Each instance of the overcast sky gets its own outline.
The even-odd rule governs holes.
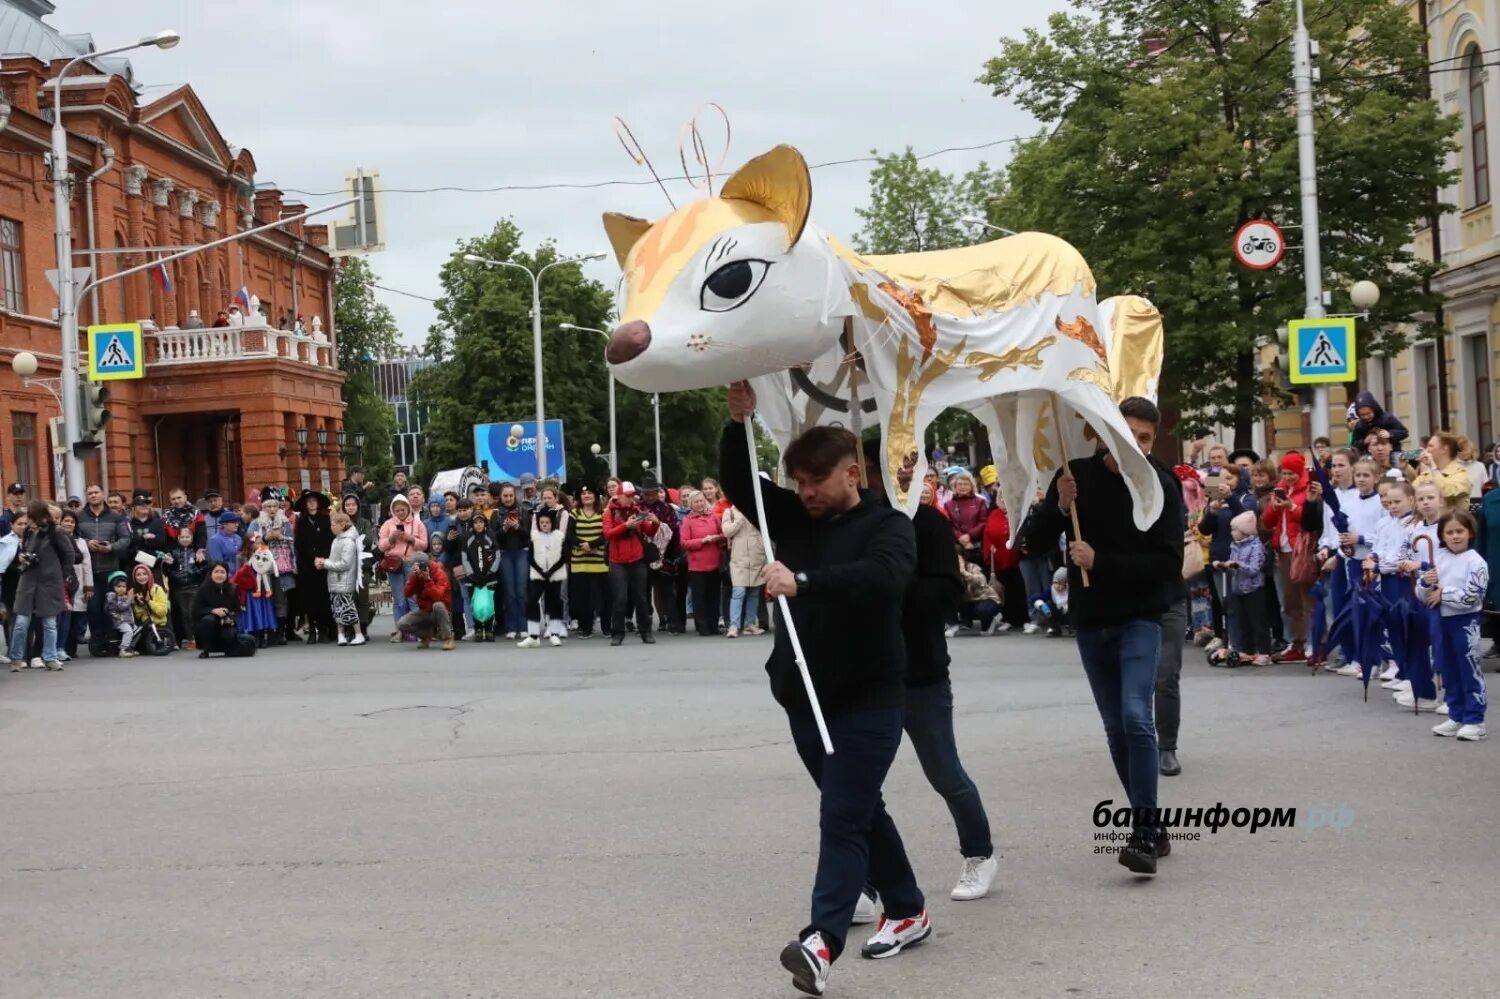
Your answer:
[[[394,189],[650,179],[626,157],[612,130],[613,115],[626,119],[662,174],[678,174],[678,133],[700,103],[714,100],[729,112],[733,129],[728,168],[780,142],[795,145],[812,163],[913,147],[918,153],[1030,134],[1037,127],[1025,114],[973,81],[1002,38],[1041,24],[1064,0],[993,3],[958,0],[846,3],[782,0],[735,4],[680,0],[568,0],[514,5],[493,0],[256,0],[246,3],[169,0],[59,0],[49,23],[67,33],[90,32],[100,48],[167,27],[184,39],[176,49],[132,54],[145,101],[190,82],[227,140],[253,152],[260,175],[312,206],[327,202],[355,166],[379,170],[386,190],[386,251],[370,258],[384,285],[435,298],[438,269],[459,239],[485,232],[502,216],[515,219],[529,246],[551,238],[567,254],[609,250],[598,219],[607,209],[655,218],[669,209],[655,186],[492,193],[398,193]],[[852,237],[867,190],[868,163],[814,170],[813,219],[836,235]],[[421,342],[435,314],[426,302],[382,291],[408,343]],[[950,172],[1007,159],[1008,146],[946,154],[928,162]],[[588,272],[612,287],[619,273],[612,256]],[[717,118],[703,116],[708,142],[722,145]],[[669,184],[679,204],[691,194],[685,184]]]

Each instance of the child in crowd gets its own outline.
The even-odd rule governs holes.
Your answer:
[[[120,657],[132,657],[138,654],[134,649],[139,631],[134,614],[129,577],[122,571],[114,571],[109,576],[110,593],[106,598],[106,612],[109,618],[111,631],[117,636]]]
[[[1485,560],[1471,548],[1477,535],[1477,525],[1468,511],[1449,511],[1439,519],[1438,529],[1442,544],[1436,554],[1437,566],[1421,574],[1418,593],[1429,605],[1440,608],[1441,628],[1433,649],[1435,664],[1441,674],[1449,717],[1432,729],[1435,735],[1476,742],[1486,737],[1484,721],[1486,696],[1480,661],[1480,609],[1488,587],[1489,575]]]
[[[173,633],[181,637],[184,649],[194,648],[194,621],[191,613],[197,589],[204,580],[208,563],[205,550],[196,546],[196,534],[194,526],[191,522],[176,529],[175,548],[163,556],[170,588],[171,618]]]
[[[210,562],[221,562],[230,567],[238,566],[244,541],[240,531],[241,517],[235,511],[227,509],[218,515],[218,531],[208,538],[206,547],[207,557]]]
[[[464,544],[462,555],[463,582],[470,601],[482,590],[489,590],[485,601],[489,609],[486,614],[474,616],[474,642],[494,642],[495,610],[499,602],[498,584],[501,556],[499,547],[488,529],[488,518],[484,512],[475,510],[468,520],[468,536]]]
[[[518,643],[519,648],[534,648],[540,646],[540,637],[543,632],[543,610],[546,615],[546,632],[551,645],[561,647],[567,624],[563,617],[562,593],[567,577],[565,535],[556,529],[555,515],[549,508],[539,507],[532,515],[531,545],[529,554],[530,576],[527,603],[527,636]]]
[[[964,587],[964,595],[958,609],[958,620],[964,627],[973,627],[976,623],[982,633],[990,633],[999,617],[1001,598],[988,580],[984,571],[980,566],[965,558],[965,549],[958,545],[958,564]]]
[[[1342,448],[1333,452],[1330,476],[1335,484],[1335,496],[1348,523],[1342,533],[1334,526],[1332,514],[1325,501],[1319,559],[1329,573],[1329,614],[1335,619],[1354,596],[1354,589],[1361,585],[1359,570],[1365,558],[1369,556],[1373,539],[1383,511],[1375,487],[1381,475],[1370,459],[1361,459],[1350,449]],[[1363,676],[1353,639],[1341,648],[1344,664],[1332,672],[1346,676]]]
[[[169,625],[170,604],[167,592],[157,581],[151,567],[138,562],[131,571],[131,602],[134,622],[137,627],[133,648],[149,655],[163,655],[171,651],[174,645]]]
[[[1439,485],[1429,480],[1417,483],[1414,488],[1415,515],[1411,519],[1403,537],[1397,567],[1398,572],[1410,578],[1431,567],[1425,563],[1428,546],[1419,544],[1417,539],[1426,538],[1435,555],[1437,544],[1437,522],[1446,508]],[[1446,713],[1448,705],[1438,698],[1430,657],[1424,654],[1419,660],[1401,664],[1403,676],[1394,689],[1393,697],[1400,706],[1412,709],[1415,705],[1414,700],[1430,702],[1438,713]]]
[[[1046,634],[1050,637],[1061,637],[1068,624],[1069,590],[1068,570],[1064,567],[1054,570],[1051,584],[1046,591],[1032,596],[1030,600],[1031,608],[1039,618],[1046,622]]]
[[[1263,590],[1265,582],[1265,547],[1260,539],[1256,514],[1247,510],[1235,515],[1230,521],[1231,541],[1228,559],[1213,563],[1212,568],[1229,572],[1228,601],[1232,609],[1232,616],[1239,624],[1242,647],[1236,651],[1250,656],[1252,666],[1270,666],[1270,635]],[[1220,661],[1224,665],[1236,665],[1236,656],[1232,653]]]
[[[1387,479],[1382,481],[1380,488],[1385,515],[1378,523],[1371,553],[1364,561],[1363,569],[1379,573],[1381,596],[1390,610],[1388,616],[1401,613],[1400,605],[1408,591],[1406,581],[1398,571],[1402,548],[1414,517],[1415,490],[1408,482]],[[1408,671],[1395,661],[1388,636],[1382,647],[1388,663],[1380,678],[1385,689],[1409,693]],[[1423,694],[1427,711],[1435,709],[1434,691]],[[1425,678],[1430,687],[1431,677],[1428,671]],[[1382,626],[1389,631],[1389,624]]]
[[[351,518],[342,511],[335,511],[329,519],[334,536],[328,557],[315,557],[314,566],[327,572],[331,609],[337,632],[337,645],[363,645],[366,639],[360,628],[361,622],[355,595],[363,585],[361,558],[362,540]]]

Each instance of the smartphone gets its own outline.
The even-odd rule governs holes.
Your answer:
[[[1284,487],[1277,486],[1273,490],[1273,495],[1280,500],[1284,500],[1288,499],[1288,493]]]

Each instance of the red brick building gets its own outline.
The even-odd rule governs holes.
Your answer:
[[[170,287],[144,274],[109,283],[84,296],[79,308],[80,330],[93,323],[140,322],[145,326],[146,378],[112,382],[104,448],[87,462],[89,482],[103,481],[111,489],[184,487],[195,497],[211,484],[236,499],[267,484],[315,484],[336,489],[343,474],[341,374],[333,346],[333,270],[326,226],[294,223],[168,264]],[[128,62],[111,58],[80,63],[63,82],[62,101],[73,184],[74,265],[106,276],[167,254],[166,247],[196,246],[307,210],[273,190],[257,189],[254,157],[227,142],[189,85],[143,104],[132,86]],[[61,413],[51,393],[34,380],[58,377],[61,346],[56,294],[45,273],[56,265],[53,185],[48,174],[53,80],[70,59],[95,48],[87,38],[61,36],[41,19],[53,9],[49,0],[0,0],[0,94],[7,106],[0,130],[0,466],[5,482],[23,480],[37,495],[60,496],[49,421]],[[245,327],[185,329],[194,310],[208,328],[242,287],[260,299],[270,322],[248,319]],[[41,366],[30,387],[14,375],[9,363],[18,350],[35,354]],[[299,314],[317,337],[280,330],[283,316]],[[161,252],[94,252],[162,246]],[[307,428],[305,455],[298,441],[298,428]]]

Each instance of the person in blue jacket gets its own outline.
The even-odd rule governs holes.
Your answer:
[[[1242,512],[1257,512],[1258,508],[1251,486],[1248,468],[1231,465],[1225,468],[1225,476],[1210,476],[1209,502],[1197,526],[1199,533],[1210,539],[1210,563],[1230,561],[1231,521]],[[1232,649],[1244,648],[1237,614],[1231,612],[1232,570],[1213,570],[1210,575],[1220,606],[1224,608],[1224,645],[1211,652],[1210,660],[1216,662]],[[1236,478],[1229,478],[1229,474],[1236,474]]]

